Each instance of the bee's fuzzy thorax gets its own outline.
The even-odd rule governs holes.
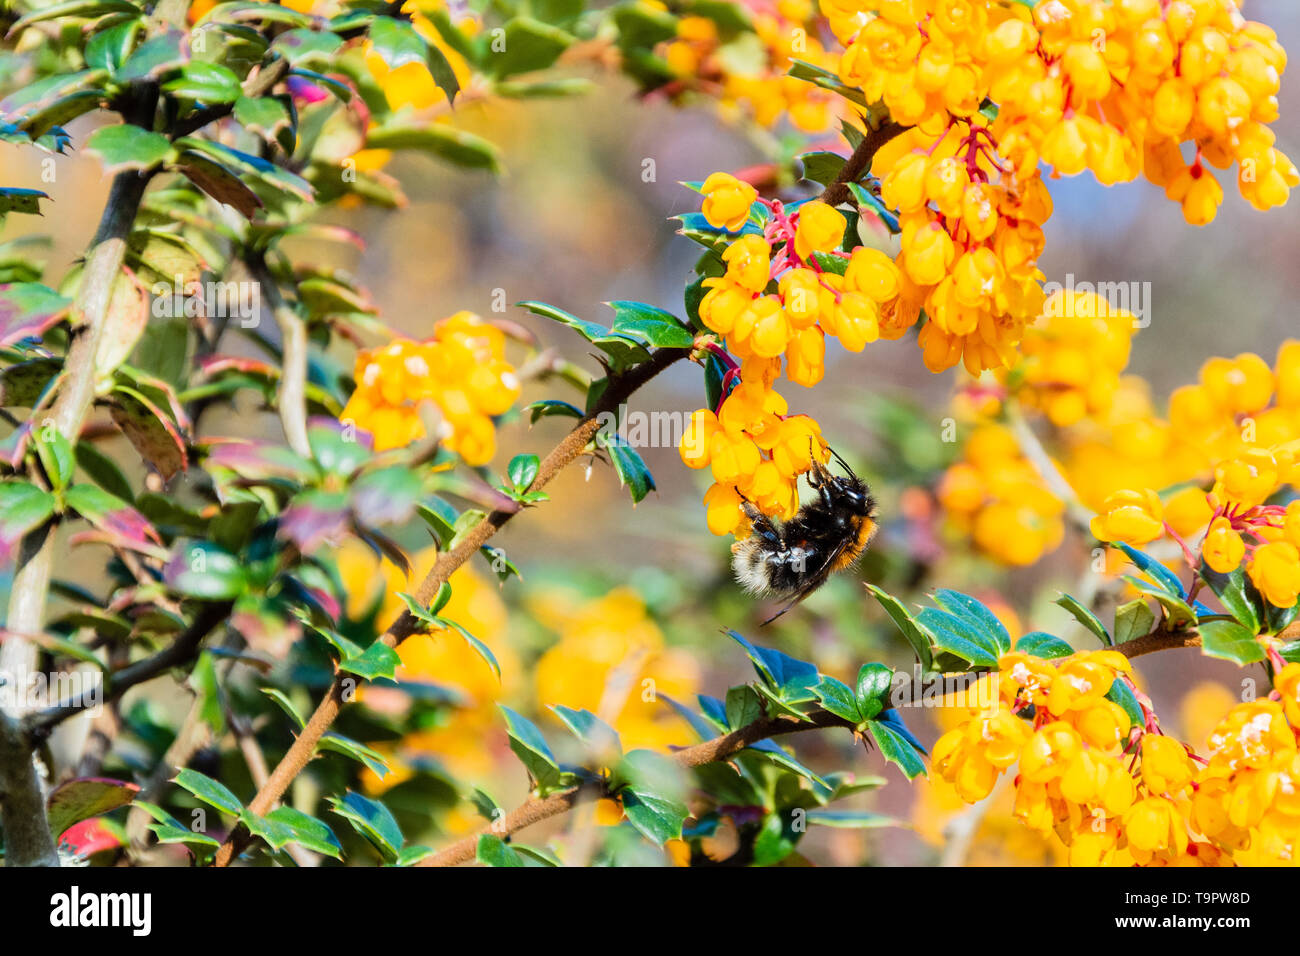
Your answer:
[[[750,594],[788,599],[791,607],[820,587],[832,573],[852,567],[865,551],[878,529],[876,504],[867,484],[851,473],[847,476],[836,476],[816,461],[807,479],[819,496],[801,507],[787,523],[763,515],[750,501],[742,505],[753,526],[751,536],[733,545],[732,567],[738,582]]]

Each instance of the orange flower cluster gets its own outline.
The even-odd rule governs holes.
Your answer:
[[[1022,652],[1002,656],[997,673],[985,677],[996,689],[996,697],[977,687],[958,703],[965,718],[935,744],[934,768],[967,803],[987,798],[1000,775],[1016,766],[1014,815],[1035,832],[1060,837],[1072,865],[1295,865],[1300,834],[1300,805],[1293,783],[1300,771],[1295,728],[1300,722],[1300,663],[1281,666],[1272,698],[1236,705],[1209,738],[1209,759],[1195,758],[1188,747],[1160,732],[1155,716],[1143,702],[1144,726],[1133,726],[1126,711],[1108,697],[1114,685],[1132,673],[1126,657],[1106,649],[1048,661]]]
[[[969,535],[981,552],[1004,564],[1016,566],[1030,565],[1059,545],[1064,537],[1063,503],[1053,495],[1034,466],[1022,456],[1013,433],[1003,425],[990,423],[977,427],[964,446],[961,460],[949,467],[939,482],[938,497],[952,523],[963,533]]]
[[[1041,318],[1027,329],[1020,345],[1021,360],[1012,368],[998,373],[1000,381],[1024,408],[1043,412],[1052,424],[1062,428],[1110,411],[1120,386],[1120,377],[1128,363],[1132,337],[1137,328],[1136,319],[1128,310],[1116,308],[1098,294],[1070,289],[1054,291],[1045,301]]]
[[[986,119],[978,115],[943,126],[937,137],[918,126],[876,153],[872,171],[882,178],[881,201],[899,211],[902,246],[897,262],[910,284],[889,304],[888,337],[898,337],[917,320],[923,307],[929,320],[919,333],[925,367],[937,373],[961,361],[972,375],[1010,364],[1026,327],[1042,312],[1043,296],[1037,262],[1045,244],[1042,226],[1052,212],[1052,203],[1042,180],[1034,169],[1016,173],[1000,158]]]
[[[736,231],[747,225],[757,203],[763,210],[763,233],[749,232],[734,240],[722,254],[726,272],[703,282],[708,289],[698,308],[700,320],[726,343],[715,352],[731,366],[727,384],[739,383],[724,396],[717,410],[697,410],[679,448],[684,462],[692,468],[711,467],[715,482],[705,496],[709,528],[716,534],[744,532],[748,525],[740,504],[746,498],[765,514],[790,518],[798,507],[797,478],[810,468],[814,456],[825,462],[829,456],[818,423],[805,416],[788,417],[788,402],[772,388],[782,374],[796,384],[811,387],[824,377],[826,336],[836,338],[847,350],[858,351],[881,336],[882,304],[897,298],[905,281],[895,263],[880,251],[860,246],[850,254],[840,251],[848,221],[837,209],[817,200],[786,209],[781,202],[759,199],[753,187],[725,173],[715,173],[701,185],[703,215],[715,227]],[[742,360],[737,366],[728,352]]]
[[[1179,387],[1170,398],[1170,424],[1179,444],[1195,452],[1181,456],[1192,465],[1180,480],[1213,481],[1208,493],[1201,487],[1188,487],[1172,495],[1166,505],[1151,488],[1119,488],[1108,497],[1092,528],[1101,540],[1144,544],[1166,535],[1185,537],[1204,533],[1199,553],[1211,568],[1227,574],[1243,563],[1255,585],[1270,604],[1288,609],[1300,598],[1300,502],[1269,503],[1284,487],[1300,488],[1300,341],[1289,341],[1279,349],[1275,371],[1261,357],[1247,353],[1232,359],[1214,357],[1203,365],[1198,384]]]
[[[436,323],[432,338],[419,342],[401,337],[382,347],[364,350],[357,355],[355,370],[356,389],[339,417],[371,433],[376,451],[402,447],[428,434],[419,408],[426,402],[433,403],[441,418],[437,433],[447,448],[459,454],[469,465],[483,465],[495,454],[496,440],[492,417],[504,413],[519,396],[521,387],[514,368],[504,357],[505,336],[501,330],[464,310]]]
[[[833,71],[839,56],[826,48],[819,39],[812,0],[779,0],[769,8],[749,9],[754,33],[742,32],[734,36],[721,36],[716,20],[704,16],[686,15],[677,20],[677,37],[663,45],[661,54],[684,88],[700,91],[716,99],[724,115],[740,114],[767,128],[776,125],[783,116],[797,129],[814,135],[833,129],[846,103],[831,93],[787,74],[793,60],[800,60]]]
[[[1240,194],[1260,210],[1283,204],[1300,177],[1291,161],[1274,147],[1275,135],[1266,125],[1277,118],[1277,94],[1286,56],[1271,28],[1244,19],[1235,0],[1122,0],[1042,0],[1032,6],[992,0],[823,0],[823,8],[845,49],[838,72],[845,82],[861,87],[870,103],[882,99],[896,121],[938,132],[954,118],[970,120],[990,101],[998,110],[989,130],[998,151],[1022,177],[1044,160],[1057,174],[1073,175],[1089,168],[1103,185],[1129,181],[1143,173],[1182,206],[1186,220],[1199,226],[1213,219],[1224,192],[1206,165],[1225,170],[1237,163]],[[1183,159],[1182,144],[1195,148],[1191,164]]]

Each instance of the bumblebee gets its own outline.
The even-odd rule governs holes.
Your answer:
[[[770,623],[810,595],[835,572],[854,566],[878,531],[876,502],[868,486],[832,449],[831,453],[848,474],[837,476],[814,458],[807,478],[810,486],[819,493],[816,500],[802,506],[791,520],[784,523],[766,516],[746,499],[741,506],[753,524],[751,536],[732,545],[732,566],[738,582],[751,594],[774,597],[790,602],[764,623]]]

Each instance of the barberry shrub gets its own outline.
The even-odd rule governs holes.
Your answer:
[[[0,796],[5,864],[392,865],[759,864],[876,859],[868,832],[901,822],[877,810],[873,790],[905,787],[923,861],[1021,857],[1080,865],[1279,864],[1297,860],[1300,764],[1300,341],[1207,361],[1163,402],[1127,366],[1140,317],[1095,291],[1046,288],[1041,263],[1055,180],[1089,172],[1118,204],[1139,177],[1163,189],[1192,227],[1214,221],[1232,172],[1240,199],[1261,211],[1284,205],[1300,174],[1275,142],[1284,47],[1233,0],[666,0],[625,0],[595,9],[573,0],[446,4],[443,0],[17,1],[4,9],[0,139],[39,159],[43,185],[0,188],[0,211],[12,220],[76,203],[56,174],[73,149],[96,159],[112,184],[85,254],[49,276],[27,236],[6,242],[0,261],[0,552],[11,578],[0,660]],[[508,319],[460,311],[391,328],[358,280],[309,250],[365,242],[344,224],[366,205],[409,217],[394,154],[424,154],[431,170],[502,171],[501,150],[461,121],[466,112],[586,94],[598,83],[633,85],[640,98],[705,109],[754,135],[765,162],[729,172],[693,155],[678,231],[699,257],[672,307],[616,299],[609,325],[530,298]],[[765,538],[799,514],[808,483],[852,460],[874,481],[884,531],[865,562],[792,607],[740,596],[711,537]],[[626,552],[619,571],[576,553],[517,563],[493,536],[549,507],[551,479],[584,459],[615,479],[716,577]],[[836,354],[883,350],[952,380],[938,436],[932,410],[851,376],[878,446],[861,453],[800,407]],[[706,476],[703,504],[667,511],[624,410],[675,363],[694,364],[680,459]],[[1198,720],[1166,720],[1132,660],[1181,647],[1197,654],[1150,656],[1151,668],[1186,668],[1208,657],[1244,669],[1240,696],[1209,683],[1187,695]],[[546,456],[501,449],[503,429],[519,418],[563,435]],[[1052,606],[999,570],[1040,564],[1058,560]],[[944,821],[959,812],[977,832],[946,844]],[[585,516],[592,541],[625,515]],[[876,530],[845,519],[854,551]],[[726,686],[746,658],[753,679]]]

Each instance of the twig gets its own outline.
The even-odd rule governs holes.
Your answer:
[[[868,171],[876,153],[887,143],[911,128],[889,120],[877,128],[868,130],[863,139],[845,163],[835,181],[828,185],[819,197],[821,201],[833,206],[850,201],[852,197],[849,184],[857,182]]]
[[[581,802],[610,795],[606,783],[601,780],[586,782],[572,789],[531,799],[493,823],[449,846],[420,862],[419,866],[454,866],[475,859],[479,837],[490,833],[503,838],[543,820],[566,812]],[[837,727],[853,729],[853,723],[824,711],[815,711],[806,722],[787,716],[762,718],[726,735],[677,751],[671,757],[680,767],[688,769],[724,760],[760,741],[772,737],[796,732]]]
[[[300,316],[284,300],[263,259],[258,258],[247,262],[253,278],[259,285],[268,302],[281,333],[282,365],[277,394],[278,411],[288,444],[295,453],[306,458],[313,457],[307,436],[305,395],[308,361],[308,348],[306,327]]]
[[[204,603],[188,628],[167,647],[152,656],[129,665],[110,677],[103,696],[104,702],[119,698],[133,687],[187,662],[195,656],[204,637],[227,617],[232,606],[232,601]],[[79,712],[90,703],[100,703],[99,697],[82,695],[27,716],[22,723],[22,729],[31,743],[39,743],[57,724]]]
[[[535,490],[541,489],[569,464],[580,456],[602,426],[602,415],[618,409],[630,395],[666,368],[689,354],[689,348],[674,348],[657,350],[649,360],[619,375],[611,376],[607,388],[591,411],[541,462],[536,479],[530,487]],[[345,700],[350,698],[355,679],[340,672],[298,736],[248,806],[253,814],[264,815],[284,793],[290,784],[314,756],[318,742],[337,717]],[[518,512],[498,510],[486,516],[470,529],[453,549],[439,554],[433,568],[413,594],[425,607],[431,603],[443,583]],[[422,627],[410,613],[404,611],[377,640],[392,648]],[[225,867],[248,843],[250,838],[245,827],[238,826],[214,856],[214,866]]]

